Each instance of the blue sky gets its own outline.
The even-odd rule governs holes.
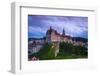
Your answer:
[[[32,37],[37,38],[41,38],[45,36],[46,32],[49,28],[50,26],[54,29],[57,30],[61,35],[62,33],[63,27],[65,30],[65,34],[68,35],[72,36],[73,37],[79,37],[88,38],[88,17],[73,16],[57,16],[43,15],[28,15],[28,37],[30,38]]]

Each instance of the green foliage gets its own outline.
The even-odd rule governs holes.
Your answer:
[[[74,46],[73,44],[69,43],[62,42],[61,44],[60,42],[60,48],[59,46],[60,50],[59,48],[59,53],[57,58],[82,58],[87,57],[87,48],[86,48],[82,46]]]
[[[55,58],[55,47],[56,49],[55,45],[54,47],[52,43],[47,43],[43,45],[43,46],[38,53],[35,53],[28,57],[31,58],[34,56],[38,58],[40,59],[38,60],[44,60],[57,59],[67,59],[80,58],[86,58],[88,56],[87,53],[87,48],[80,46],[74,46],[73,44],[69,43],[61,42],[59,45],[59,52]]]
[[[52,45],[54,44],[50,43],[48,43],[44,44],[44,45],[40,50],[39,52],[32,55],[33,56],[34,56],[40,59],[40,60],[44,60],[49,59],[47,60],[52,59],[55,57],[55,48],[53,47],[52,49]]]

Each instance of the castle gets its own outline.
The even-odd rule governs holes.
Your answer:
[[[39,38],[33,38],[29,39],[28,44],[28,52],[30,52],[30,54],[35,53],[39,51],[43,45],[44,44],[47,42],[48,43],[52,43],[56,46],[56,50],[55,57],[59,51],[59,43],[61,42],[65,42],[70,43],[76,46],[80,46],[78,45],[86,47],[88,46],[87,41],[85,41],[78,39],[75,38],[65,34],[65,30],[63,28],[62,33],[63,34],[58,33],[57,30],[53,29],[50,25],[50,28],[47,30],[46,35],[45,37],[41,38],[37,39]]]
[[[46,42],[65,42],[72,43],[72,38],[68,35],[65,34],[65,30],[63,28],[62,34],[58,33],[56,30],[52,29],[51,25],[50,28],[47,30],[46,35]]]

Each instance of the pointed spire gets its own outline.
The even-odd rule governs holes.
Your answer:
[[[51,25],[50,27],[50,31],[52,29]]]
[[[63,27],[63,30],[62,35],[65,35],[65,31]]]

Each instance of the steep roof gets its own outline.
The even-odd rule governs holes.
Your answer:
[[[70,39],[71,37],[71,36],[58,33],[57,30],[51,28],[47,30],[46,34],[52,34],[50,33],[55,32],[55,34],[61,37],[65,37]]]

